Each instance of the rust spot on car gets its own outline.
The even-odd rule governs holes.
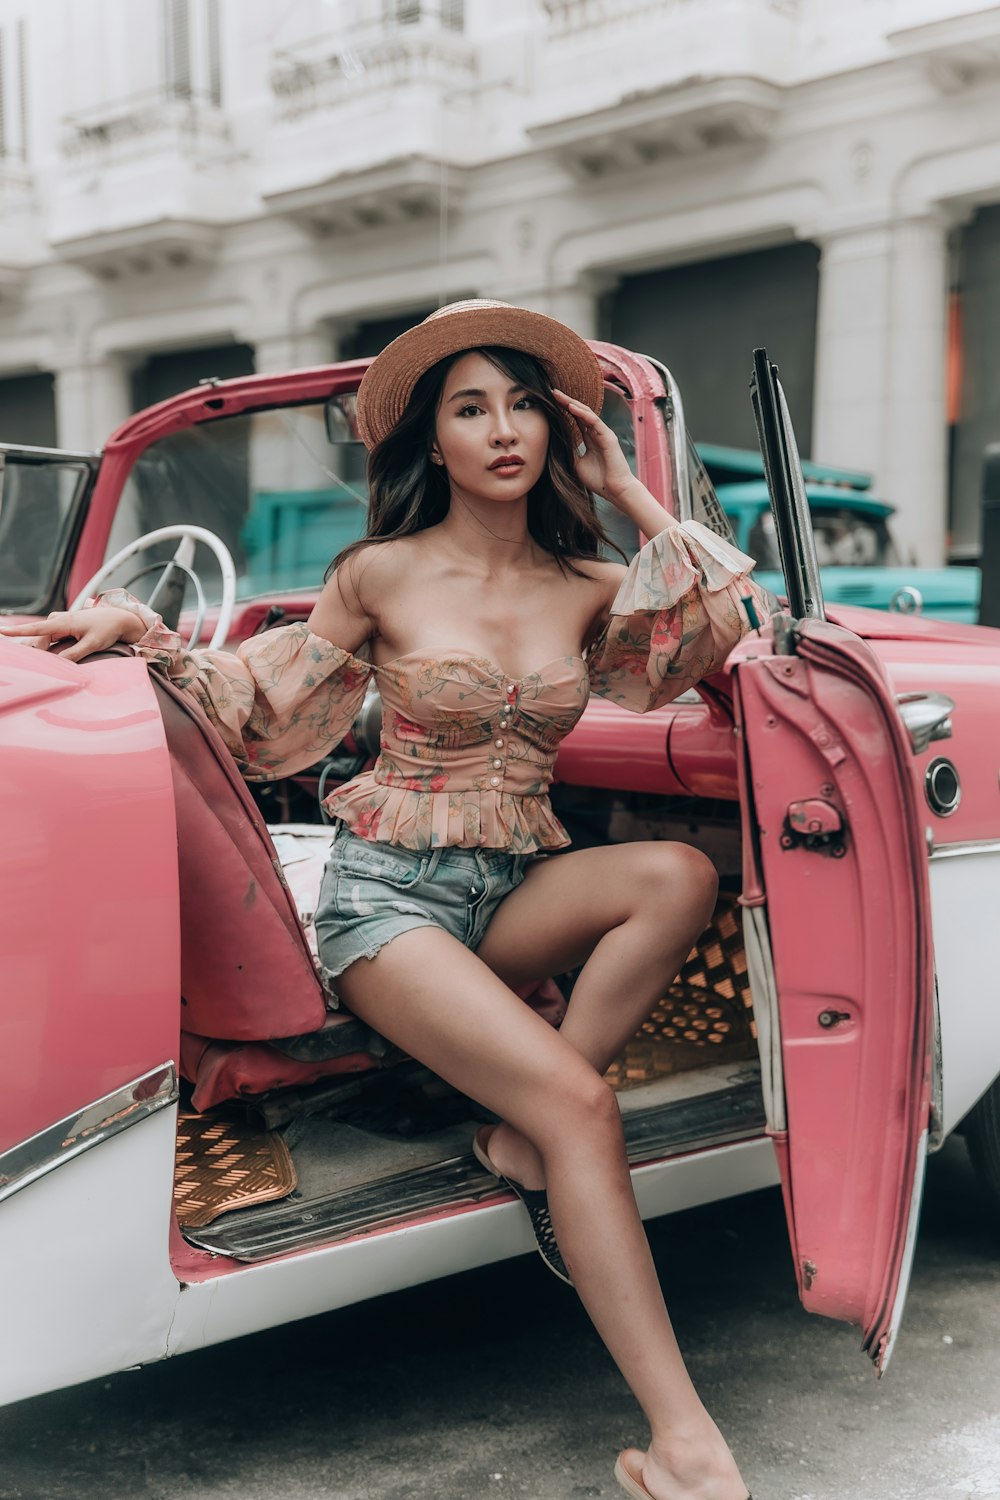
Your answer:
[[[805,1259],[802,1264],[802,1276],[804,1289],[807,1291],[811,1290],[815,1279],[818,1273],[815,1263]]]
[[[255,905],[257,897],[257,883],[255,879],[251,877],[243,899],[243,904],[246,909],[250,909]]]

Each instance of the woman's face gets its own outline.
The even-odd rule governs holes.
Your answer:
[[[443,464],[453,489],[465,496],[501,504],[523,498],[539,480],[545,468],[549,441],[549,424],[545,413],[519,384],[477,352],[461,356],[448,370],[437,411],[432,461]]]

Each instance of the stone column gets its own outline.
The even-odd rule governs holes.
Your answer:
[[[289,418],[298,428],[301,441],[276,441],[272,424],[265,420],[252,422],[249,441],[249,465],[252,494],[322,489],[329,481],[318,461],[326,449],[323,427],[317,413],[311,419],[300,413]],[[246,339],[254,348],[255,373],[260,374],[279,374],[287,371],[332,363],[336,358],[334,333],[326,324],[305,332],[269,329]],[[309,420],[316,422],[315,441],[309,439]]]
[[[255,369],[258,374],[273,373],[331,363],[337,359],[335,334],[325,326],[305,332],[279,332],[248,339],[254,347]]]
[[[815,460],[872,471],[879,495],[898,507],[893,528],[903,558],[931,566],[944,562],[947,497],[945,408],[947,276],[947,223],[931,215],[807,235],[822,245],[812,452]]]
[[[612,281],[591,273],[583,273],[572,285],[539,287],[535,284],[511,283],[494,290],[482,292],[484,296],[494,296],[519,306],[543,313],[564,323],[584,338],[594,339],[599,337],[600,296],[613,285]]]
[[[947,359],[948,225],[944,219],[928,217],[899,223],[894,230],[893,270],[890,285],[890,346],[885,397],[886,441],[879,481],[888,499],[899,507],[892,526],[902,555],[929,566],[946,562],[948,499],[946,391]]]
[[[133,413],[129,366],[125,360],[111,356],[95,362],[69,363],[55,367],[54,378],[57,442],[60,447],[73,450],[91,450],[103,447],[108,437]]]

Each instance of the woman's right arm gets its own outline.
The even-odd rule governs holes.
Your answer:
[[[291,774],[315,762],[343,738],[360,709],[372,670],[370,663],[352,655],[370,636],[373,622],[359,612],[356,587],[341,588],[334,577],[327,584],[308,622],[278,627],[250,638],[232,652],[185,648],[177,634],[167,629],[158,615],[122,590],[111,591],[90,608],[51,615],[45,621],[0,629],[41,648],[68,637],[76,639],[62,654],[71,661],[124,641],[165,674],[175,686],[194,699],[217,728],[246,778],[260,781]]]

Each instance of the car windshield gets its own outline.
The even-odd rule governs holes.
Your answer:
[[[238,598],[317,588],[331,560],[345,545],[363,535],[367,510],[366,453],[357,436],[354,393],[345,393],[316,404],[262,410],[218,419],[164,435],[139,456],[125,484],[107,549],[108,558],[141,535],[163,526],[189,523],[212,531],[226,543],[236,563]],[[732,532],[692,443],[688,456],[693,515],[730,540]],[[608,384],[602,414],[618,436],[631,469],[636,473],[636,453],[631,405],[625,393]],[[136,573],[172,555],[177,543],[170,540],[121,566],[107,586],[134,584],[137,595],[147,598],[158,580],[154,572],[136,582]],[[600,519],[610,538],[630,560],[641,542],[634,524],[607,502],[595,497]],[[199,546],[195,566],[210,603],[221,598],[221,573],[212,553]],[[184,604],[194,606],[195,595],[190,587]]]
[[[712,481],[697,451],[694,441],[688,435],[687,444],[687,455],[692,517],[729,542],[736,546],[736,538],[731,523],[718,498]]]
[[[846,507],[819,507],[812,504],[812,521],[819,567],[889,567],[900,565],[885,520],[882,516],[859,513]],[[781,565],[774,522],[771,511],[762,511],[750,532],[749,551],[761,569],[780,569]]]
[[[354,394],[333,398],[328,421],[322,404],[263,410],[215,420],[169,434],[151,444],[137,460],[124,486],[107,551],[109,557],[141,535],[166,525],[193,524],[217,534],[230,550],[236,563],[238,597],[316,587],[333,557],[364,530],[367,505],[363,448],[354,431]],[[195,566],[210,602],[221,598],[221,573],[213,555],[199,546]],[[125,584],[140,569],[171,556],[177,544],[169,540],[121,567],[110,584]],[[147,597],[157,579],[152,577],[135,591]],[[185,603],[195,603],[190,588]]]
[[[189,523],[212,531],[226,543],[236,563],[238,598],[318,587],[330,562],[343,547],[363,534],[367,511],[366,454],[356,432],[353,392],[320,404],[264,410],[216,420],[167,435],[151,444],[139,457],[125,484],[107,549],[108,558],[139,536],[163,526]],[[147,598],[157,582],[156,574],[136,582],[135,573],[171,556],[177,544],[169,540],[121,566],[107,586],[136,583],[135,592]],[[635,451],[631,412],[625,396],[609,387],[604,410],[635,473]],[[610,538],[631,558],[640,544],[632,523],[606,501],[596,498],[599,516]],[[195,565],[210,603],[221,598],[221,573],[212,553],[199,546]],[[190,587],[184,604],[194,606],[195,596]]]
[[[87,461],[42,455],[4,453],[0,476],[0,609],[34,615],[47,609],[90,472]]]

